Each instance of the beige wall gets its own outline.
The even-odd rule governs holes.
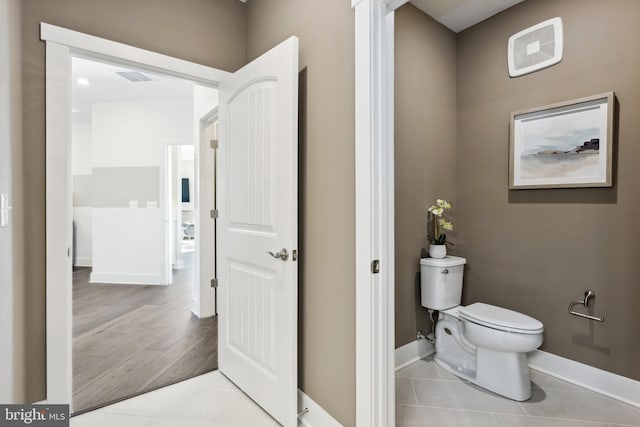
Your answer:
[[[420,304],[420,275],[419,260],[428,246],[426,237],[427,209],[438,197],[453,201],[452,218],[457,210],[455,195],[456,169],[456,45],[455,34],[408,3],[396,11],[395,26],[395,180],[396,240],[395,265],[396,348],[416,339],[416,331],[427,329],[427,312]],[[456,233],[450,233],[454,240]]]
[[[247,8],[247,57],[251,60],[293,34],[300,39],[301,98],[300,105],[300,251],[300,348],[299,387],[345,426],[355,426],[355,203],[354,150],[355,129],[354,70],[354,16],[349,2],[344,0],[251,0]]]
[[[24,321],[24,294],[22,237],[24,232],[22,217],[24,213],[22,207],[22,184],[19,176],[21,159],[21,57],[20,0],[0,0],[0,192],[6,195],[13,208],[9,215],[9,226],[0,229],[0,394],[0,403],[17,403],[25,401],[25,379],[24,348],[25,344]]]
[[[45,398],[45,158],[45,45],[39,39],[39,22],[45,22],[229,71],[234,71],[245,64],[245,5],[235,0],[22,0],[23,76],[23,109],[25,117],[24,128],[22,178],[24,182],[25,205],[24,218],[28,226],[24,241],[24,253],[29,262],[25,270],[26,296],[29,305],[26,329],[27,400],[37,401]]]
[[[640,253],[640,202],[638,161],[640,157],[640,51],[637,45],[640,38],[640,3],[636,0],[529,0],[458,35],[458,99],[457,191],[459,237],[455,247],[469,262],[465,272],[465,303],[482,301],[521,311],[539,319],[546,325],[543,350],[632,378],[640,380],[640,319],[637,306],[640,296],[637,267]],[[604,92],[615,90],[619,103],[619,131],[614,188],[508,191],[508,125],[510,112]],[[518,78],[509,79],[507,68],[507,41],[509,36],[529,26],[556,16],[563,18],[565,43],[564,57],[561,63],[548,69]],[[585,289],[592,289],[596,295],[593,306],[594,313],[605,316],[605,323],[595,323],[567,314],[567,306],[573,300],[581,298]]]

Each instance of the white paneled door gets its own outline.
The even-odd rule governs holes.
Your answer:
[[[297,145],[298,91],[298,38],[292,37],[220,82],[219,126],[218,221],[219,327],[219,369],[285,427],[294,427],[297,423],[297,310],[298,161]]]

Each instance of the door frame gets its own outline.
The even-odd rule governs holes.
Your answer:
[[[356,426],[361,427],[382,427],[395,425],[395,314],[394,179],[394,28],[395,10],[409,0],[352,0],[351,5],[355,13],[355,43],[356,195]],[[379,273],[373,273],[373,264],[376,259],[379,263]]]
[[[195,239],[199,247],[196,256],[195,267],[197,271],[196,276],[206,278],[202,280],[196,280],[193,292],[195,297],[192,303],[192,311],[199,317],[208,317],[217,315],[216,306],[217,291],[211,285],[210,280],[217,277],[216,267],[217,251],[215,231],[215,221],[212,217],[210,212],[216,208],[210,202],[209,194],[204,194],[208,191],[218,191],[214,188],[203,184],[204,182],[211,183],[217,172],[215,168],[209,169],[211,163],[209,155],[213,149],[206,137],[206,129],[218,120],[219,114],[218,105],[198,119],[196,140],[199,146],[196,150],[195,166],[197,202],[195,210],[196,215],[195,222]],[[214,241],[210,242],[202,237],[214,234]],[[214,262],[206,262],[207,259]]]
[[[78,32],[45,23],[40,23],[40,39],[46,42],[46,245],[46,314],[47,336],[46,352],[47,402],[51,404],[72,404],[72,261],[71,257],[72,237],[71,151],[71,56],[80,56],[98,60],[104,60],[186,79],[211,87],[218,88],[218,82],[230,74],[224,71]]]

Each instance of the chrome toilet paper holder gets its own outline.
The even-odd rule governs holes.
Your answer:
[[[569,313],[576,316],[581,317],[600,322],[604,322],[604,317],[599,317],[586,314],[574,311],[573,308],[576,305],[582,305],[588,308],[589,299],[595,297],[595,293],[591,290],[587,290],[584,294],[584,299],[575,301],[569,304],[568,309]]]

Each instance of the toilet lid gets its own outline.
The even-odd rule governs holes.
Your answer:
[[[483,303],[475,303],[468,306],[460,307],[459,312],[459,316],[466,320],[496,329],[512,332],[530,334],[534,334],[543,332],[543,324],[536,319],[518,312],[495,306]]]

